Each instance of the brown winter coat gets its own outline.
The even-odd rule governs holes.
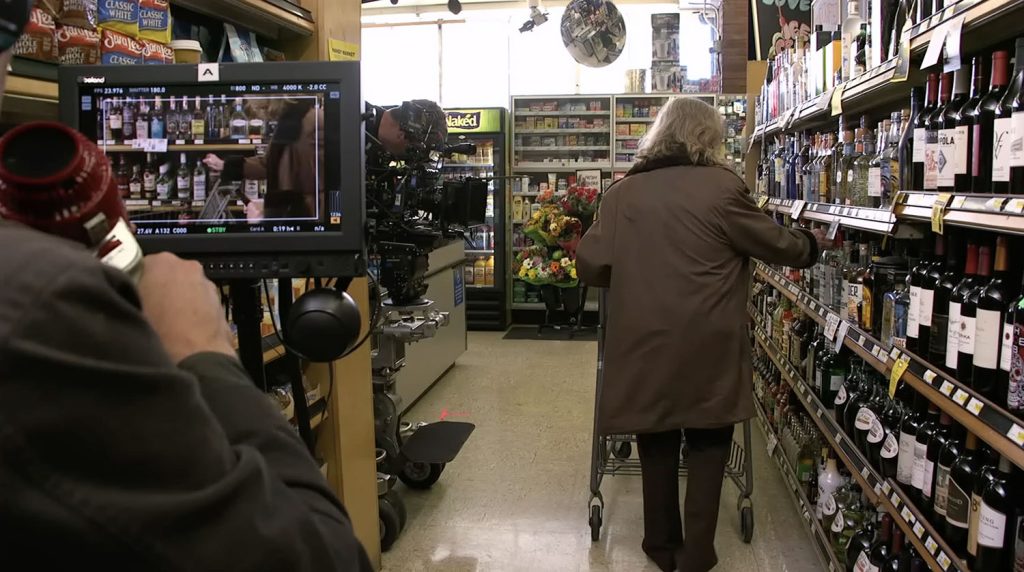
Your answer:
[[[604,359],[603,389],[598,403],[600,434],[634,434],[685,428],[713,428],[732,424],[753,417],[751,357],[747,308],[751,276],[749,258],[799,267],[812,266],[818,254],[817,244],[811,232],[784,228],[758,209],[739,176],[720,167],[673,166],[628,176],[604,193],[598,220],[584,236],[577,250],[579,279],[590,285],[610,287],[607,295],[608,313]]]

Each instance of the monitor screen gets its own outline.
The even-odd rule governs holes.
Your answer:
[[[339,180],[337,162],[325,161],[324,148],[337,147],[338,132],[324,127],[337,124],[341,91],[339,84],[292,84],[281,83],[175,86],[129,85],[88,87],[80,90],[79,129],[97,143],[109,156],[119,189],[139,236],[177,234],[326,232],[340,230],[342,211],[340,188],[326,182]]]

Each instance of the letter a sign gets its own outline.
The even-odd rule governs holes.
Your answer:
[[[219,63],[200,63],[198,66],[198,82],[215,82],[219,81]]]

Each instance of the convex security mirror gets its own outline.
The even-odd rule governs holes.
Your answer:
[[[620,55],[625,45],[626,31],[624,20],[620,12],[612,2],[605,0],[572,0],[564,12],[561,22],[561,32],[563,44],[577,62],[590,67],[604,67],[614,62]]]

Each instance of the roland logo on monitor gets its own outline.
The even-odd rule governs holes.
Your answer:
[[[471,130],[475,130],[480,128],[481,124],[481,111],[466,112],[454,111],[448,111],[446,119],[448,129]]]
[[[103,84],[106,82],[106,78],[102,76],[96,77],[98,76],[85,76],[80,79],[81,83],[86,84]]]

